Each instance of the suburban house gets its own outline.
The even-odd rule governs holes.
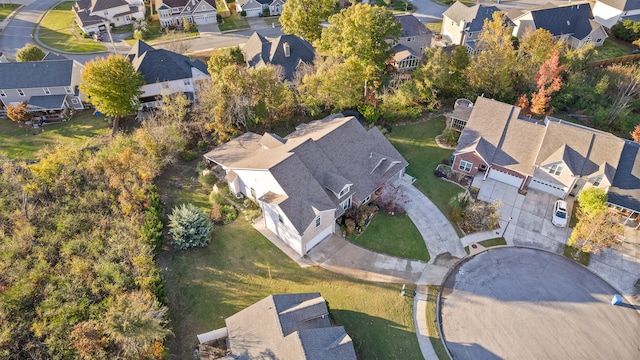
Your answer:
[[[286,3],[286,0],[273,0],[269,5],[270,14],[271,16],[280,15],[282,14],[284,4]]]
[[[597,0],[593,9],[594,18],[596,22],[608,28],[610,28],[618,22],[618,21],[627,19],[635,21],[640,21],[640,0]]]
[[[521,115],[519,107],[478,96],[462,134],[453,156],[453,170],[473,176],[484,172],[484,178],[491,178],[522,189],[537,189],[564,199],[568,195],[575,195],[581,190],[588,187],[598,187],[611,192],[610,203],[633,213],[639,212],[638,204],[640,200],[638,144],[623,140],[611,134],[547,116],[542,122]]]
[[[413,15],[409,14],[395,16],[397,21],[402,25],[402,33],[397,42],[393,48],[394,53],[393,60],[394,67],[399,70],[409,70],[417,67],[422,57],[424,50],[431,46],[432,32],[420,21]]]
[[[556,41],[564,41],[574,48],[578,48],[586,44],[593,44],[601,47],[608,36],[603,26],[595,22],[591,11],[591,7],[589,3],[582,3],[565,6],[556,6],[527,11],[523,14],[513,19],[514,24],[513,35],[520,38],[524,35],[527,30],[533,31],[540,28],[548,30]]]
[[[15,105],[25,101],[28,105],[27,110],[31,112],[57,112],[69,108],[84,109],[82,102],[84,95],[80,93],[79,87],[83,65],[76,61],[58,56],[47,56],[42,61],[30,62],[12,62],[0,63],[0,98],[5,107],[10,104]]]
[[[344,214],[345,210],[368,202],[376,196],[376,191],[389,181],[402,178],[407,162],[376,127],[366,130],[355,117],[336,114],[320,120],[298,126],[296,131],[283,138],[271,133],[260,135],[248,132],[206,154],[205,158],[221,167],[231,192],[237,196],[246,196],[258,204],[262,209],[265,227],[302,256],[327,236],[335,232],[336,220]]]
[[[270,41],[256,32],[254,32],[242,49],[243,54],[248,67],[258,67],[270,64],[283,67],[284,73],[285,80],[293,80],[296,70],[301,63],[305,63],[312,64],[315,57],[315,50],[310,43],[294,35],[282,35]]]
[[[160,107],[159,99],[163,96],[181,92],[185,94],[191,101],[195,101],[198,88],[197,84],[202,81],[206,81],[210,79],[206,64],[198,60],[192,61],[189,57],[163,49],[155,49],[139,39],[132,48],[127,56],[136,70],[141,73],[146,83],[140,88],[143,92],[140,99],[143,107]]]
[[[222,343],[228,354],[221,359],[245,359],[318,360],[322,359],[341,360],[357,360],[353,343],[343,326],[332,326],[326,300],[318,293],[300,293],[298,294],[277,294],[269,296],[225,319],[226,327],[198,335],[201,360],[207,350],[206,345],[213,342]]]
[[[272,2],[272,0],[240,0],[236,2],[236,9],[239,14],[242,10],[246,12],[246,17],[256,17],[261,16],[266,9],[270,9],[269,6]]]
[[[106,31],[108,26],[113,23],[115,27],[131,24],[135,19],[144,19],[146,10],[143,0],[78,0],[72,8],[76,16],[75,21],[84,33],[89,35]]]
[[[161,27],[180,25],[185,21],[198,25],[205,24],[213,24],[217,23],[217,13],[215,0],[154,0],[155,7],[160,23]]]
[[[485,19],[491,20],[494,12],[501,11],[496,6],[488,6],[477,4],[471,7],[469,7],[458,1],[457,1],[443,13],[442,34],[445,37],[453,44],[458,45],[465,45],[470,53],[475,53],[475,46],[483,27]],[[508,26],[512,24],[504,24]]]
[[[449,117],[450,126],[456,130],[461,132],[465,127],[468,121],[470,116],[473,109],[473,102],[465,98],[461,98],[456,100],[454,104],[454,108],[453,113],[450,114]]]

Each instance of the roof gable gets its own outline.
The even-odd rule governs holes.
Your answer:
[[[640,9],[640,0],[597,0],[597,2],[601,2],[602,3],[610,6],[616,9],[623,11],[637,10]]]
[[[285,79],[292,80],[297,68],[301,62],[308,63],[313,63],[315,56],[315,50],[309,43],[304,40],[293,35],[283,35],[270,41],[260,35],[256,32],[254,32],[243,48],[242,51],[249,67],[262,66],[268,64],[280,66],[284,69],[285,75]],[[288,55],[284,48],[288,46]]]
[[[186,56],[177,53],[162,49],[155,49],[139,40],[131,50],[128,56],[136,70],[141,73],[145,80],[146,84],[192,78],[193,74],[192,68],[195,68],[207,75],[208,73],[205,64],[199,60],[192,61]]]
[[[32,62],[0,63],[0,89],[20,89],[46,87],[67,86],[71,86],[74,64],[74,60],[67,59],[65,60],[56,60]]]
[[[582,39],[589,35],[593,29],[591,21],[593,18],[590,3],[578,4],[566,6],[553,7],[530,11],[536,28],[542,28],[548,30],[554,36],[571,35],[578,39]]]

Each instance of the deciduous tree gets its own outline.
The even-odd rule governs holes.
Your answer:
[[[608,127],[613,127],[616,122],[628,109],[633,100],[637,100],[640,93],[640,67],[638,64],[628,65],[617,64],[606,68],[611,80],[612,91],[612,103],[607,122]]]
[[[632,138],[633,141],[638,142],[640,143],[640,124],[639,124],[634,127],[630,134]]]
[[[44,51],[37,46],[32,44],[27,44],[22,48],[17,51],[16,55],[16,59],[18,62],[41,61],[45,56]]]
[[[539,28],[534,31],[527,29],[519,42],[518,48],[516,52],[516,63],[517,81],[516,88],[518,92],[529,93],[535,86],[535,75],[540,69],[543,63],[553,55],[554,51],[559,49],[559,44],[553,40],[552,34],[546,29]]]
[[[30,120],[32,116],[27,110],[27,102],[21,102],[16,105],[9,104],[6,108],[7,113],[7,117],[13,121],[20,123],[23,123]]]
[[[289,34],[295,35],[311,43],[319,39],[321,34],[322,29],[321,22],[329,17],[333,13],[336,2],[335,0],[289,0],[284,4],[280,20],[283,32]]]
[[[561,73],[564,69],[564,66],[559,65],[559,51],[555,50],[551,57],[544,61],[535,76],[535,79],[537,91],[532,95],[530,112],[536,115],[541,116],[549,113],[548,109],[552,94],[560,90],[562,86],[562,78]]]
[[[607,248],[614,247],[619,244],[619,238],[624,232],[622,225],[618,223],[614,217],[606,211],[599,212],[596,216],[591,216],[584,214],[580,214],[580,209],[578,215],[579,220],[572,232],[567,244],[583,252],[587,252],[598,253]]]
[[[214,76],[223,68],[230,65],[244,66],[245,63],[244,56],[238,46],[216,50],[212,54],[207,62],[209,74]]]
[[[135,70],[133,66],[125,57],[111,55],[107,58],[100,58],[90,61],[86,64],[82,74],[82,79],[83,83],[80,86],[81,90],[89,97],[89,101],[101,112],[107,115],[114,117],[113,128],[113,135],[117,132],[121,117],[135,112],[138,108],[139,103],[138,98],[142,93],[141,88],[145,83],[144,79],[140,73]]]
[[[590,187],[580,191],[578,195],[580,209],[582,213],[589,217],[595,217],[606,210],[606,203],[608,199],[606,192],[602,189],[594,187]]]

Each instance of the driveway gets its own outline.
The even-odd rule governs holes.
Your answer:
[[[554,196],[538,190],[529,189],[526,196],[519,194],[516,187],[491,179],[482,180],[482,176],[476,176],[473,181],[472,186],[480,188],[478,199],[489,202],[499,199],[503,202],[500,212],[501,216],[500,229],[496,232],[496,236],[500,236],[503,231],[507,244],[512,245],[530,246],[561,254],[571,232],[570,228],[558,228],[551,223],[553,205],[558,198]],[[565,200],[568,204],[568,210],[570,214],[573,206],[573,197],[568,196]]]

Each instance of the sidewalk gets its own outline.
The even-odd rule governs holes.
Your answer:
[[[1,23],[0,21],[0,30],[4,29],[13,18],[17,12],[19,12],[24,6],[29,4],[36,0],[12,0],[13,5],[14,4],[20,4],[21,6],[16,9],[9,14]]]

